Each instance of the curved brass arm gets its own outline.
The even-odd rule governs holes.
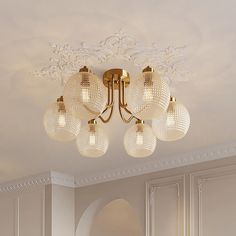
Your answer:
[[[123,122],[128,123],[130,123],[134,118],[137,119],[127,107],[127,103],[125,101],[125,81],[123,81],[119,80],[119,92],[118,90],[119,96],[119,110],[120,116],[123,121]],[[125,118],[122,112],[122,108],[127,114],[130,114],[129,118]]]
[[[110,111],[109,115],[106,119],[102,117],[102,115],[99,116],[98,118],[104,123],[108,123],[110,120],[112,116],[113,112],[113,110],[114,106],[110,106],[112,107],[105,109],[103,113],[102,114],[104,114],[109,108],[110,110]]]
[[[108,87],[107,85],[108,93],[108,100],[106,106],[106,107],[102,113],[98,117],[103,123],[107,123],[109,122],[111,118],[113,113],[114,103],[114,82],[113,77],[110,85],[110,82],[108,82]],[[110,112],[108,117],[107,118],[103,118],[102,115],[108,111],[110,108]]]
[[[112,117],[114,105],[114,86],[116,86],[117,89],[118,87],[118,100],[119,112],[120,116],[123,121],[123,122],[128,123],[134,119],[138,120],[138,118],[133,115],[131,111],[127,108],[127,104],[125,100],[125,85],[126,87],[125,81],[120,78],[118,80],[112,76],[112,79],[108,81],[107,82],[108,96],[108,100],[106,106],[106,107],[102,113],[97,117],[104,123],[108,123]],[[105,113],[109,110],[110,108],[110,112],[107,118],[104,118],[103,115]],[[127,118],[124,116],[123,111],[127,113],[125,114],[129,114],[129,117]],[[117,84],[114,85],[114,82],[115,83]]]

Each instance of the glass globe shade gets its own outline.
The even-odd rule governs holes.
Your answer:
[[[190,116],[188,111],[185,107],[185,106],[180,103],[176,102],[175,98],[171,98],[167,111],[159,120],[153,119],[152,124],[153,130],[157,138],[164,141],[173,141],[178,140],[184,137],[186,134],[189,128],[190,124]]]
[[[64,92],[64,96],[65,104],[68,110],[75,116],[81,119],[91,120],[99,116],[104,109],[105,108],[107,99],[106,96],[105,88],[101,80],[91,73],[85,71],[81,71],[70,78],[67,82],[65,86]]]
[[[105,154],[108,148],[109,143],[108,138],[106,134],[102,128],[94,121],[90,121],[89,124],[82,128],[80,133],[77,138],[77,146],[79,151],[82,156],[96,158],[101,156]]]
[[[147,71],[142,73],[142,75],[135,81],[133,87],[131,83],[129,91],[127,95],[127,101],[129,110],[137,117],[142,120],[150,120],[155,118],[159,118],[166,110],[168,106],[170,97],[170,92],[168,84],[156,73],[151,71]]]
[[[127,130],[124,137],[124,146],[126,151],[130,156],[140,158],[150,156],[154,151],[156,147],[156,138],[150,126],[146,124],[140,123],[136,123],[136,124]]]
[[[71,141],[71,140],[75,139],[79,132],[80,131],[81,121],[77,118],[68,113],[66,109],[63,101],[63,97],[60,97],[57,101],[49,106],[44,115],[44,125],[46,132],[50,138],[51,138],[58,141]]]

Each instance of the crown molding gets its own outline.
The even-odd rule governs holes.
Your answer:
[[[54,184],[67,187],[71,187],[74,188],[75,184],[74,177],[70,176],[57,172],[51,171],[50,171],[36,175],[31,176],[15,180],[0,184],[0,193],[10,192],[19,191],[31,188],[33,187],[46,185],[50,184]]]
[[[72,188],[76,187],[75,180],[74,176],[72,176],[61,173],[53,171],[50,172],[51,176],[51,184],[54,184],[66,187],[70,187]]]
[[[227,145],[220,145],[213,147],[202,149],[198,151],[185,153],[183,154],[171,157],[165,160],[155,160],[140,164],[133,165],[130,167],[123,168],[119,168],[103,172],[98,173],[91,175],[81,176],[76,179],[76,186],[79,187],[96,184],[129,177],[155,172],[168,169],[195,164],[208,161],[220,159],[228,157],[236,156],[236,143],[232,143]]]
[[[46,185],[50,184],[54,184],[62,186],[74,188],[96,184],[111,181],[140,175],[159,171],[194,164],[213,160],[222,159],[222,158],[236,156],[236,143],[230,143],[232,144],[218,146],[202,149],[198,151],[186,153],[181,155],[170,157],[164,160],[154,160],[147,162],[143,164],[138,164],[123,168],[118,168],[108,171],[95,173],[91,175],[80,176],[75,179],[75,177],[57,172],[53,171],[49,171],[44,173],[23,178],[0,184],[0,193],[19,191],[33,187]]]

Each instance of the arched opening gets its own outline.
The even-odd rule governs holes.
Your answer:
[[[80,219],[76,233],[76,236],[137,236],[142,236],[142,231],[138,216],[134,208],[130,204],[129,202],[123,199],[115,199],[107,201],[101,199],[92,203],[86,210]]]

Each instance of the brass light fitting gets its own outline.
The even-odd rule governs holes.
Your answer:
[[[107,90],[108,95],[108,99],[105,110],[102,113],[99,117],[100,120],[105,123],[109,122],[111,118],[113,113],[114,103],[114,90],[118,90],[118,102],[119,112],[122,119],[125,123],[129,123],[132,119],[136,118],[137,119],[136,117],[132,115],[131,111],[128,110],[126,101],[125,100],[125,89],[130,83],[130,78],[129,74],[126,70],[118,68],[114,68],[116,69],[111,69],[103,73],[103,83]],[[108,112],[109,111],[107,119],[103,117],[103,114]],[[127,117],[124,116],[123,112],[127,113],[126,114]]]
[[[130,79],[129,74],[126,70],[117,68],[118,69],[111,69],[107,71],[103,74],[103,84],[107,87],[109,87],[112,82],[114,85],[114,89],[118,90],[119,88],[119,83],[120,81],[125,84],[125,88],[126,87],[130,84]]]
[[[59,96],[61,97],[57,98],[58,110],[58,112],[66,112],[65,105],[64,104],[64,100],[63,96]]]
[[[97,124],[97,121],[94,119],[91,120],[90,121],[89,119],[88,124],[95,124],[93,125]]]
[[[94,126],[98,123],[97,122],[95,119],[91,119],[93,120],[88,121],[89,127],[89,132],[95,133],[96,130],[96,126]]]
[[[87,66],[82,67],[79,71],[80,72],[89,72],[89,70]]]
[[[148,66],[142,70],[144,71],[142,72],[154,72],[154,69],[152,67]]]

